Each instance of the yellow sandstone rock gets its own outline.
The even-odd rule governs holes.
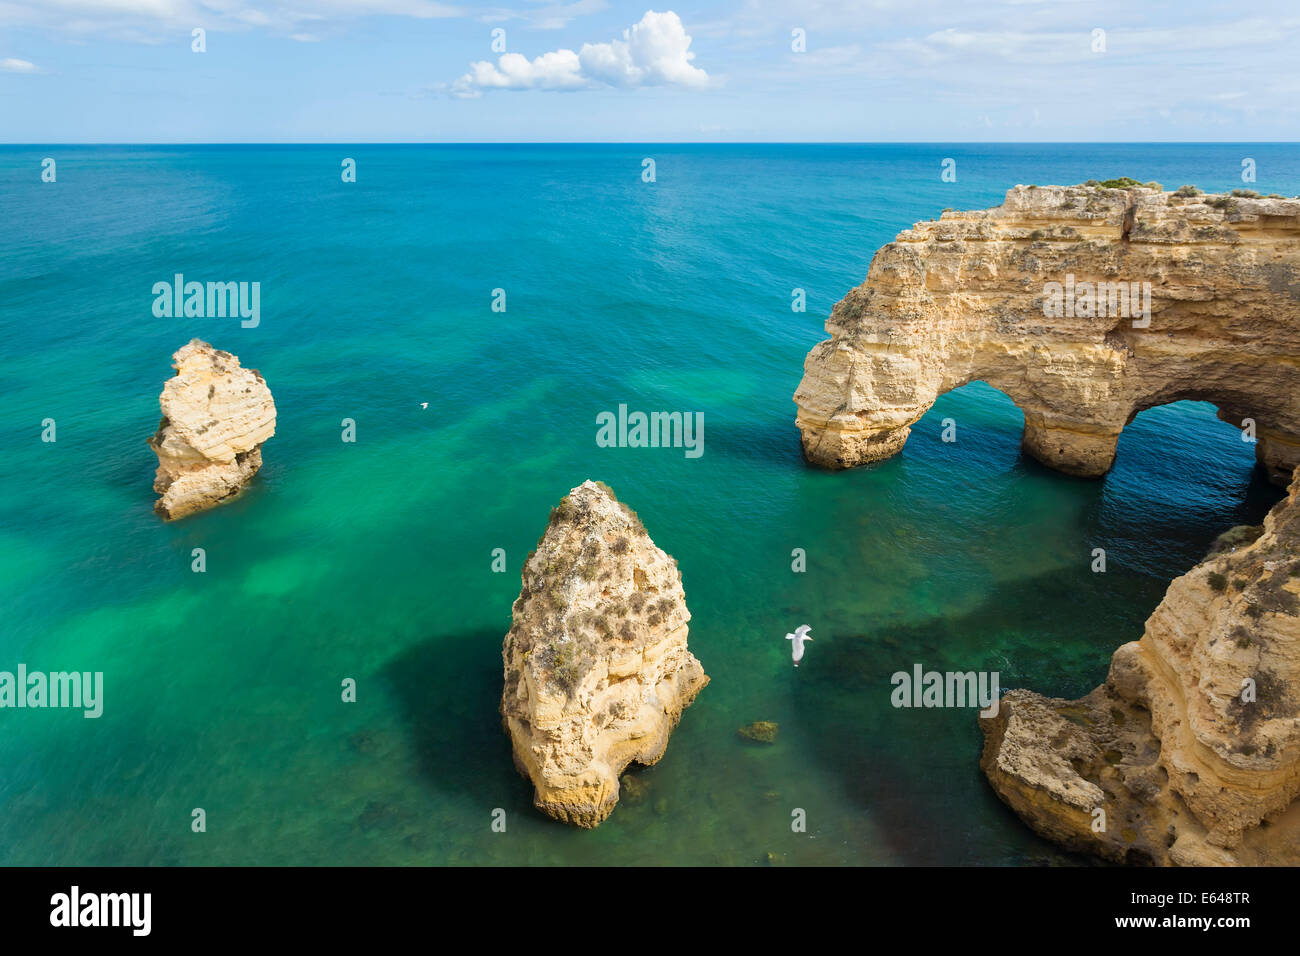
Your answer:
[[[1300,200],[1172,193],[1146,187],[1014,187],[997,209],[949,213],[905,231],[875,255],[866,281],[836,305],[826,327],[833,337],[811,350],[795,398],[805,454],[814,464],[847,468],[893,455],[938,395],[977,379],[1007,392],[1025,414],[1024,451],[1048,465],[1078,475],[1102,475],[1112,464],[1119,432],[1143,409],[1183,399],[1213,401],[1224,420],[1255,434],[1257,457],[1275,483],[1290,484],[1289,497],[1271,512],[1262,529],[1234,529],[1200,565],[1173,582],[1140,638],[1115,652],[1106,683],[1079,701],[1052,700],[1026,690],[1010,691],[995,716],[980,719],[985,738],[982,768],[998,795],[1042,835],[1074,849],[1121,862],[1172,865],[1300,864],[1300,425]]]
[[[504,687],[500,710],[512,743],[515,765],[535,785],[534,805],[556,819],[583,827],[595,827],[611,813],[620,795],[619,775],[631,761],[650,766],[663,756],[672,729],[708,679],[687,646],[689,614],[675,561],[653,543],[638,518],[603,484],[587,481],[569,493],[552,512],[548,529],[522,570],[522,591],[513,606],[513,623],[503,643]]]
[[[159,400],[163,416],[156,434],[147,441],[160,459],[153,488],[161,495],[154,509],[168,521],[210,508],[237,494],[261,466],[261,445],[275,433],[276,410],[269,389],[258,370],[241,368],[238,358],[195,338],[175,353],[172,361],[177,374],[167,381]]]
[[[840,469],[883,459],[901,450],[912,426],[942,393],[980,379],[1008,393],[1025,414],[1024,451],[1051,467],[1076,475],[1100,475],[1112,465],[1119,433],[1140,410],[1186,398],[1215,402],[1223,419],[1240,427],[1247,418],[1254,422],[1257,455],[1275,482],[1285,485],[1300,460],[1300,199],[1189,195],[1144,188],[1018,186],[1009,191],[1002,206],[983,211],[945,212],[939,221],[919,223],[876,252],[866,281],[835,306],[825,328],[833,337],[811,349],[795,397],[805,457],[816,464]]]
[[[1022,689],[1008,692],[996,717],[980,720],[986,737],[982,767],[998,795],[1039,833],[1072,848],[1121,862],[1173,865],[1300,865],[1300,638],[1300,473],[1298,469],[1287,498],[1269,513],[1258,539],[1243,535],[1174,582],[1146,625],[1145,635],[1115,652],[1107,682],[1079,701],[1049,699]]]

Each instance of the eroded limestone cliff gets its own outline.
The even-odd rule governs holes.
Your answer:
[[[1189,865],[1300,865],[1300,627],[1300,469],[1286,498],[1271,511],[1262,528],[1225,535],[1206,561],[1173,582],[1139,640],[1122,646],[1114,655],[1107,682],[1079,701],[1052,700],[1022,689],[1007,693],[997,716],[980,720],[986,741],[981,765],[998,795],[1041,835],[1077,850],[1094,853],[1117,862]]]
[[[156,434],[147,441],[160,459],[153,487],[161,496],[154,509],[168,521],[209,508],[237,494],[261,466],[261,445],[275,433],[276,411],[269,389],[258,370],[242,368],[236,356],[195,339],[174,353],[173,366],[177,373],[166,382],[159,400],[163,416]]]
[[[1024,451],[1048,465],[1077,475],[1100,475],[1112,465],[1120,431],[1143,409],[1187,398],[1214,402],[1224,420],[1255,432],[1257,459],[1290,494],[1258,529],[1233,529],[1201,564],[1173,582],[1140,638],[1115,652],[1107,682],[1077,702],[1046,698],[1026,690],[1010,691],[995,717],[980,719],[985,738],[982,766],[996,793],[1039,833],[1072,848],[1119,862],[1194,865],[1300,864],[1300,440],[1300,199],[1090,186],[1013,188],[1000,208],[950,213],[905,231],[875,255],[866,281],[836,305],[826,327],[833,337],[810,351],[795,399],[805,455],[815,464],[846,468],[887,457],[902,449],[912,426],[942,393],[980,379],[1007,393],[1025,413]]]
[[[521,593],[513,605],[513,623],[503,643],[504,687],[500,708],[518,769],[535,785],[535,805],[553,818],[583,827],[595,827],[611,813],[620,795],[619,775],[631,761],[650,766],[663,756],[670,734],[685,709],[709,680],[687,646],[689,615],[676,562],[653,543],[639,519],[602,484],[586,480],[557,505],[536,551],[524,562]]]
[[[1300,459],[1300,199],[1199,195],[1135,188],[1017,186],[1008,192],[1002,206],[978,212],[944,212],[940,220],[916,225],[876,252],[866,281],[835,306],[825,328],[833,337],[811,349],[795,399],[805,455],[813,463],[842,469],[898,453],[915,423],[940,394],[978,379],[1007,392],[1025,414],[1024,450],[1047,465],[1078,475],[1102,475],[1111,465],[1120,431],[1142,409],[1183,399],[1211,400],[1234,426],[1253,419],[1257,455],[1275,482],[1285,485]]]

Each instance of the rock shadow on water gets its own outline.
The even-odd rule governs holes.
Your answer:
[[[1269,480],[1267,471],[1261,466],[1252,464],[1243,483],[1224,482],[1218,491],[1230,501],[1200,495],[1186,497],[1174,504],[1146,494],[1134,497],[1127,491],[1147,479],[1142,473],[1130,474],[1118,466],[1102,482],[1098,494],[1087,515],[1088,531],[1096,539],[1125,539],[1161,543],[1160,553],[1180,561],[1170,569],[1170,579],[1185,573],[1200,561],[1211,544],[1220,534],[1235,526],[1261,524],[1268,512],[1285,497],[1285,492]]]
[[[977,608],[955,617],[935,617],[916,624],[888,624],[866,632],[841,626],[829,628],[814,665],[801,669],[793,697],[800,724],[816,730],[804,738],[814,758],[874,820],[892,855],[908,865],[1043,864],[1093,864],[1039,839],[997,797],[978,770],[982,741],[976,708],[894,708],[892,674],[921,665],[924,671],[999,671],[999,690],[1028,686],[1069,697],[1081,695],[1103,680],[1114,648],[1140,634],[1148,608],[1142,601],[1151,584],[1139,576],[1115,576],[1104,590],[1084,564],[1081,569],[1063,569],[993,587]],[[1102,599],[1123,601],[1131,607],[1132,627],[1117,629],[1114,618],[1092,620],[1078,609]],[[1113,585],[1125,580],[1124,595],[1117,598]],[[966,847],[954,857],[953,846]]]
[[[502,688],[501,649],[503,633],[484,629],[464,634],[445,634],[417,643],[390,659],[381,673],[396,697],[417,763],[413,769],[430,788],[468,797],[484,806],[484,822],[493,807],[502,807],[512,814],[535,814],[530,800],[531,788],[514,770],[508,738],[502,728],[499,706]]]
[[[784,419],[763,424],[723,424],[719,417],[705,414],[704,457],[711,456],[753,462],[769,468],[782,461],[802,460],[799,433]]]

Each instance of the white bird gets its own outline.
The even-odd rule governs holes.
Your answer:
[[[807,625],[802,625],[797,628],[793,634],[787,633],[786,639],[792,641],[792,656],[795,668],[798,666],[804,655],[804,644],[813,640],[811,637],[807,636],[811,628]]]
[[[421,405],[422,409],[427,409],[428,405],[428,402],[422,402]]]

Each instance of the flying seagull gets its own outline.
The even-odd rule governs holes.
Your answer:
[[[793,634],[787,633],[786,639],[792,641],[792,656],[795,667],[798,667],[801,660],[804,654],[804,646],[805,642],[812,641],[811,637],[807,636],[811,628],[807,625],[800,625]]]

